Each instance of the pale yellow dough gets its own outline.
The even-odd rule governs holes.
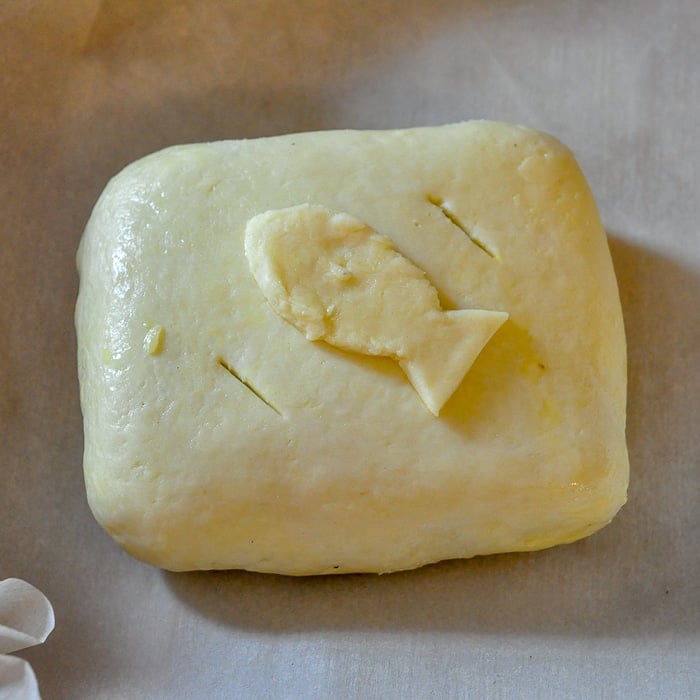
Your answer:
[[[85,440],[84,470],[90,505],[98,521],[130,554],[170,570],[236,568],[290,574],[389,572],[449,558],[546,547],[584,537],[608,523],[625,501],[629,473],[625,437],[626,361],[621,308],[605,235],[590,191],[571,153],[553,138],[522,127],[490,122],[471,122],[442,127],[380,132],[328,132],[174,147],[135,162],[111,181],[96,206],[79,248],[80,291],[76,313]],[[333,225],[308,249],[283,237],[269,247],[271,227],[297,221],[299,212],[320,212]],[[450,358],[462,335],[452,329],[456,318],[476,341],[453,362]],[[375,236],[369,256],[350,239],[358,224]],[[338,233],[344,247],[323,247]]]
[[[339,348],[364,354],[391,357],[397,360],[428,409],[437,416],[485,345],[509,316],[504,312],[481,310],[441,310],[437,292],[423,272],[394,249],[391,239],[374,231],[366,224],[344,213],[333,212],[324,207],[304,204],[256,215],[246,225],[245,250],[253,276],[273,309],[311,340],[322,339]]]

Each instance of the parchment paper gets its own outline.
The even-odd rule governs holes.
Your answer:
[[[21,653],[33,666],[44,698],[567,698],[691,698],[700,695],[700,311],[700,41],[700,4],[694,0],[477,0],[347,2],[343,0],[175,1],[67,0],[61,3],[8,1],[0,4],[0,185],[2,289],[0,296],[0,578],[22,577],[41,589],[55,606],[56,630],[42,646]],[[629,441],[632,469],[629,503],[609,528],[583,542],[542,552],[451,562],[392,576],[297,579],[242,573],[167,574],[130,559],[98,528],[86,505],[81,470],[82,429],[77,390],[72,310],[78,285],[73,256],[92,206],[110,176],[138,157],[169,144],[343,127],[384,128],[443,123],[479,117],[519,122],[551,132],[574,149],[597,197],[617,268],[629,342]]]

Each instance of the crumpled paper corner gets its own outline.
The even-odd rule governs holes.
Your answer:
[[[38,700],[40,696],[37,681],[31,666],[23,659],[7,655],[14,652],[43,643],[54,628],[55,624],[54,612],[50,602],[43,593],[27,582],[13,577],[0,581],[0,700]]]

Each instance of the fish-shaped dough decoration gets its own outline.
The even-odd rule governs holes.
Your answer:
[[[390,357],[397,361],[427,408],[436,416],[458,386],[482,349],[508,317],[507,312],[471,309],[446,311],[441,308],[437,292],[423,272],[394,248],[391,239],[346,213],[332,211],[323,206],[305,204],[258,214],[248,221],[245,234],[245,253],[253,276],[274,311],[313,341],[322,340],[341,349],[369,355]]]

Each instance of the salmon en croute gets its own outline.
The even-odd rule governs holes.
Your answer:
[[[625,439],[626,349],[620,302],[606,238],[591,193],[572,154],[554,138],[521,126],[478,121],[446,126],[390,131],[338,131],[172,147],[131,164],[110,182],[93,211],[78,252],[80,288],[76,312],[79,372],[85,431],[84,469],[89,503],[98,521],[131,555],[171,570],[236,568],[293,575],[402,570],[449,558],[542,548],[583,538],[607,524],[625,501],[629,473]]]

